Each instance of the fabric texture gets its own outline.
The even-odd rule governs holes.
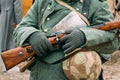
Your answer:
[[[63,43],[62,49],[64,50],[64,53],[69,53],[77,48],[78,48],[85,44],[86,40],[86,38],[84,34],[81,30],[74,29],[72,30],[67,30],[64,32],[68,35],[63,36],[60,40],[61,43]]]
[[[65,60],[63,63],[63,68],[65,73],[69,79],[70,80],[96,80],[99,76],[101,72],[101,67],[102,65],[100,57],[95,51],[81,51],[83,52],[79,52],[75,55],[69,59]],[[66,55],[67,57],[67,54]]]
[[[46,53],[53,50],[53,46],[52,45],[47,39],[46,35],[42,32],[38,31],[40,32],[36,32],[32,34],[31,34],[27,41],[31,44],[36,53],[39,57],[44,56],[46,56],[48,54]]]
[[[46,34],[47,35],[49,35],[55,31],[51,30],[51,29],[67,15],[71,12],[70,10],[58,4],[57,4],[55,0],[50,0],[50,1],[44,13],[41,26],[39,26],[40,18],[39,20],[42,11],[44,11],[42,8],[43,4],[42,6],[44,0],[35,0],[34,4],[33,5],[30,9],[28,13],[22,20],[19,25],[15,30],[13,35],[14,39],[15,43],[16,41],[17,46],[19,46],[23,45],[27,38],[33,33],[40,30]],[[92,30],[92,25],[96,25],[101,24],[105,22],[109,22],[114,20],[112,19],[114,19],[108,6],[106,1],[100,2],[102,1],[96,0],[91,0],[91,2],[89,10],[89,14],[88,19],[91,25],[91,26],[87,27],[79,28],[85,34],[86,38],[86,42],[84,46],[89,46],[103,42],[109,41],[109,40],[113,39],[115,32],[113,31],[105,31],[93,29]],[[64,73],[62,67],[62,63],[61,63],[54,65],[49,65],[43,62],[43,60],[49,62],[53,62],[62,58],[66,55],[61,47],[59,50],[51,51],[53,52],[48,52],[46,56],[39,58],[42,60],[37,60],[36,62],[31,68],[30,80],[68,80],[68,79]],[[118,48],[118,39],[116,39],[116,40],[109,44],[109,45],[101,47],[96,49],[100,54],[104,53],[106,54],[110,54]],[[70,5],[76,9],[80,12],[82,12],[82,8],[83,2],[78,0],[78,1],[73,2],[64,1],[66,2]],[[81,26],[77,26],[75,27],[79,27]]]

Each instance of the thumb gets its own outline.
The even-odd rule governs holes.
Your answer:
[[[69,34],[74,30],[70,29],[67,29],[69,30],[65,30],[66,35],[67,34]]]

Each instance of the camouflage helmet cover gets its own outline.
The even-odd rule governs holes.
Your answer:
[[[63,62],[63,69],[65,74],[68,78],[70,80],[96,80],[100,74],[101,70],[101,61],[99,55],[94,51],[85,51],[83,52],[79,52],[75,55],[68,59]]]

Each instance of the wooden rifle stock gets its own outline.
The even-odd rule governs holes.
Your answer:
[[[1,53],[1,57],[4,63],[6,70],[8,70],[12,68],[18,64],[26,60],[34,55],[35,55],[35,53],[32,47],[33,46],[22,46],[20,47],[19,47],[12,49],[9,50]],[[51,44],[57,44],[58,42],[56,37],[52,37],[47,39],[49,40]],[[61,34],[57,37],[59,38],[63,36],[65,34]],[[22,72],[23,72],[23,70],[19,70]],[[29,63],[31,63],[30,60]]]
[[[34,55],[35,55],[35,53],[32,47],[33,46],[27,46],[23,47],[19,47],[6,51],[1,53],[1,56],[3,60],[4,64],[6,68],[6,70],[8,70],[20,63],[26,60],[30,57]],[[115,21],[117,22],[108,22],[102,25],[98,26],[95,27],[95,29],[103,30],[107,31],[108,30],[116,29],[120,29],[120,21]],[[24,72],[27,67],[35,61],[35,59],[32,60],[32,59],[27,63],[29,64],[26,64],[23,68],[22,67],[20,71],[23,72]],[[56,37],[52,37],[47,39],[49,40],[51,44],[57,44],[58,42]],[[59,34],[58,38],[59,37],[60,38],[66,34]]]
[[[100,26],[96,26],[95,29],[103,30],[106,31],[116,29],[120,29],[120,21],[117,21],[113,22],[107,22]]]
[[[3,60],[6,70],[8,70],[20,63],[27,59],[35,54],[33,50],[32,46],[27,46],[25,47],[19,47],[6,51],[1,53],[1,56]]]

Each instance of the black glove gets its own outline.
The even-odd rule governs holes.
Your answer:
[[[45,56],[48,52],[48,51],[52,51],[53,50],[53,46],[52,45],[47,39],[46,35],[42,32],[38,31],[40,32],[36,32],[30,35],[30,37],[28,39],[29,44],[31,44],[37,55],[41,57],[41,56]]]
[[[68,35],[63,36],[60,40],[62,47],[64,51],[64,53],[68,53],[74,50],[75,49],[81,47],[84,43],[85,45],[86,39],[86,38],[84,34],[81,30],[75,29],[71,30],[67,30],[64,32]]]

